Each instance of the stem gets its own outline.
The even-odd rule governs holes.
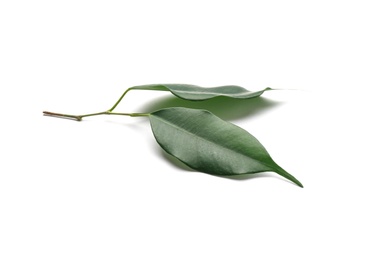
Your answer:
[[[132,87],[131,87],[127,89],[121,96],[118,100],[113,106],[113,107],[108,110],[108,112],[112,112],[117,106],[128,92],[132,89],[134,88]]]
[[[67,114],[55,113],[46,111],[42,111],[45,116],[50,116],[62,118],[66,119],[70,119],[78,121],[80,121],[83,119],[81,118],[87,117],[101,115],[118,115],[134,117],[146,116],[150,116],[149,115],[148,113],[119,113],[108,111],[93,113],[89,114],[77,115],[71,115]]]
[[[114,105],[112,105],[114,106],[107,111],[112,112],[122,100],[127,93],[131,90],[133,89],[144,90],[154,90],[163,91],[167,91],[169,90],[165,88],[164,85],[158,84],[154,84],[152,85],[134,86],[129,88],[122,94],[118,100]]]
[[[66,114],[56,113],[45,111],[43,111],[43,114],[46,116],[50,116],[62,118],[75,120],[77,121],[81,121],[82,117],[76,115],[72,115]]]

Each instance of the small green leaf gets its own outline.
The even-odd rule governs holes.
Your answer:
[[[208,111],[203,110],[175,107],[158,110],[150,114],[150,120],[153,133],[157,141],[164,150],[178,159],[193,169],[210,174],[223,176],[249,174],[261,172],[271,171],[275,172],[293,182],[299,186],[303,187],[299,181],[275,163],[266,150],[256,138],[243,129],[219,118]]]
[[[260,91],[255,92],[251,92],[246,89],[239,86],[231,85],[210,88],[206,88],[194,85],[182,84],[154,84],[150,85],[144,85],[132,87],[131,89],[150,90],[169,91],[178,97],[187,100],[199,101],[221,96],[239,99],[245,99],[257,97],[263,94],[265,91],[272,90],[271,88],[266,88]]]

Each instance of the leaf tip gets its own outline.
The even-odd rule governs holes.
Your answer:
[[[275,169],[274,167],[274,171],[278,174],[284,177],[298,186],[302,188],[304,188],[303,184],[299,181],[293,176],[286,171],[285,170],[275,163],[276,167]]]

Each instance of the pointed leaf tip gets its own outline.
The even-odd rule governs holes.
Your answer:
[[[303,188],[303,186],[298,180],[275,163],[260,142],[253,136],[243,129],[219,118],[208,111],[203,110],[175,107],[158,110],[150,114],[150,120],[153,133],[158,143],[165,151],[178,159],[190,167],[196,170],[214,175],[224,176],[235,175],[250,174],[269,171],[275,172]]]

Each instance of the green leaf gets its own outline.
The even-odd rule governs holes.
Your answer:
[[[219,118],[208,111],[204,110],[175,107],[158,110],[150,114],[150,120],[153,133],[157,141],[164,150],[195,170],[215,175],[223,176],[249,174],[261,172],[271,171],[275,172],[293,182],[299,186],[303,187],[299,181],[275,163],[266,150],[256,138],[243,129],[231,123],[225,121]]]
[[[239,99],[245,99],[257,97],[263,94],[265,91],[272,90],[271,88],[266,88],[260,91],[252,92],[246,89],[239,86],[231,85],[210,88],[206,88],[194,85],[182,84],[153,84],[151,85],[144,85],[132,87],[131,89],[150,90],[169,91],[178,97],[187,100],[191,100],[196,101],[205,100],[221,96]]]

